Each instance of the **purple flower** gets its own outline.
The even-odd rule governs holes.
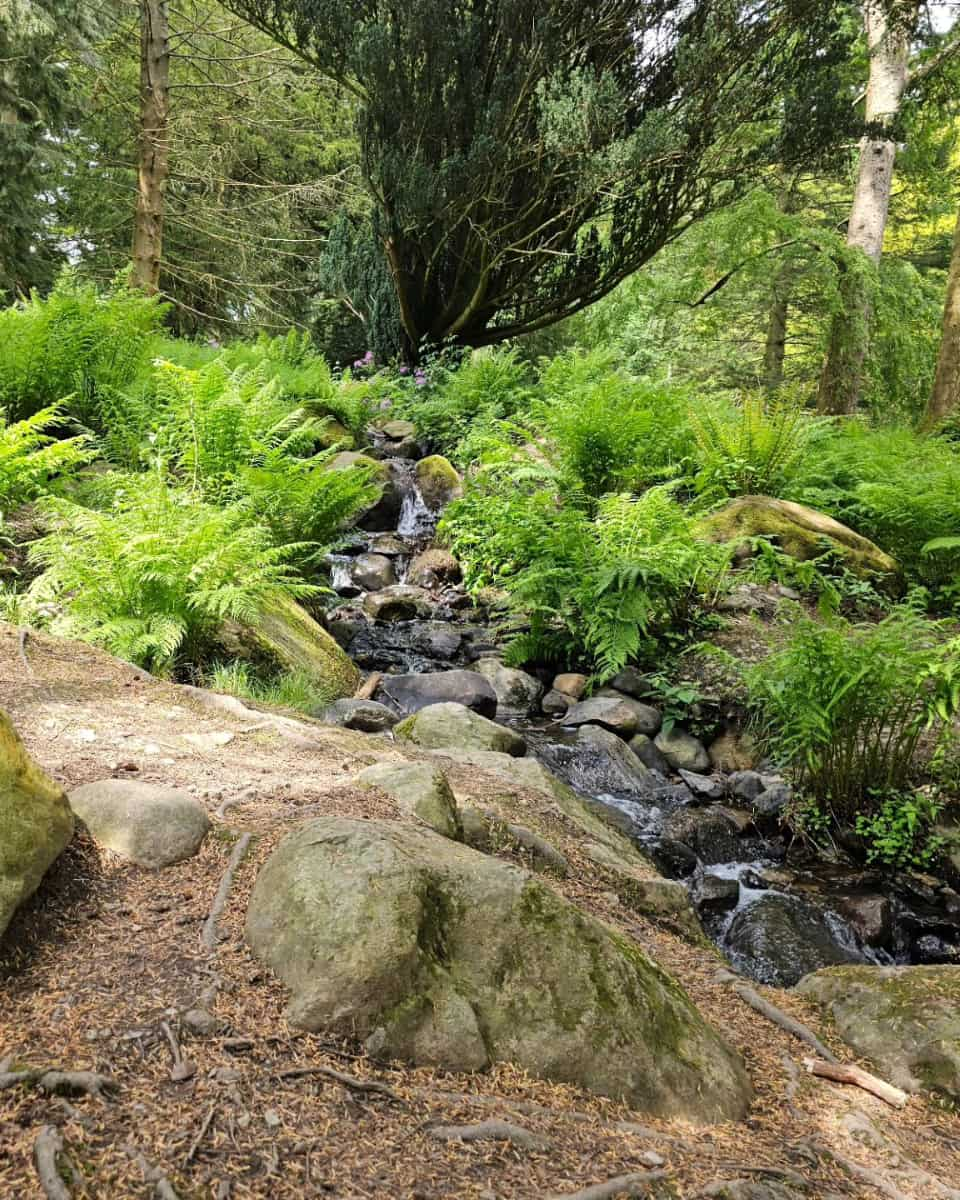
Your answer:
[[[374,354],[372,350],[368,350],[364,357],[364,363],[371,364],[374,360]]]
[[[355,368],[363,368],[364,364],[364,360],[360,359],[354,361],[353,366]]]
[[[401,375],[406,375],[410,373],[410,369],[407,365],[403,365],[398,368],[398,373]]]

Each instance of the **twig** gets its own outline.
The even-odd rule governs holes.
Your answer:
[[[434,1126],[426,1130],[427,1136],[440,1141],[460,1141],[464,1142],[485,1141],[505,1141],[529,1150],[548,1150],[551,1144],[548,1140],[522,1127],[497,1119],[489,1119],[477,1124],[456,1126]]]
[[[54,1069],[41,1068],[9,1072],[0,1074],[0,1090],[18,1085],[35,1086],[44,1091],[61,1094],[78,1094],[83,1093],[103,1098],[109,1093],[118,1091],[120,1085],[110,1076],[88,1071],[62,1071]]]
[[[762,997],[751,987],[728,972],[722,972],[720,976],[721,982],[729,983],[736,995],[757,1012],[782,1029],[814,1049],[821,1058],[830,1063],[838,1063],[837,1058],[817,1037],[810,1029]]]
[[[205,1137],[210,1127],[213,1120],[216,1108],[216,1101],[210,1105],[210,1106],[198,1133],[191,1144],[184,1161],[186,1166],[192,1161]]]
[[[215,949],[218,941],[218,922],[223,912],[235,874],[251,841],[251,834],[245,833],[238,840],[234,846],[213,901],[209,914],[202,928],[200,941],[204,948],[211,951]]]
[[[71,1200],[71,1195],[60,1175],[58,1167],[58,1157],[64,1153],[64,1143],[59,1130],[54,1126],[47,1125],[41,1130],[34,1144],[34,1160],[39,1181],[48,1200]]]
[[[810,1074],[836,1082],[856,1086],[877,1097],[893,1107],[902,1108],[906,1105],[908,1097],[904,1091],[855,1066],[824,1062],[806,1056],[803,1060],[804,1067]]]
[[[610,1200],[614,1197],[620,1196],[641,1197],[647,1194],[651,1185],[661,1182],[667,1178],[666,1171],[649,1171],[642,1173],[635,1173],[619,1176],[602,1183],[571,1193],[556,1194],[548,1200]]]
[[[320,1066],[294,1068],[278,1073],[277,1078],[281,1080],[291,1079],[318,1075],[330,1078],[349,1090],[361,1093],[374,1093],[383,1095],[395,1102],[403,1104],[403,1100],[396,1092],[387,1085],[375,1080],[363,1080],[328,1067]]]

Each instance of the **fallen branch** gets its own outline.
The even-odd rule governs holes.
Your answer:
[[[88,1094],[103,1098],[108,1094],[118,1091],[120,1086],[112,1077],[89,1071],[63,1071],[55,1069],[40,1068],[11,1071],[0,1074],[0,1090],[18,1085],[33,1086],[50,1093],[71,1095]]]
[[[664,1181],[667,1177],[664,1171],[650,1171],[642,1173],[634,1173],[617,1177],[573,1193],[556,1194],[548,1200],[610,1200],[618,1196],[641,1197],[647,1194],[651,1185]]]
[[[803,1060],[804,1067],[810,1074],[836,1082],[857,1086],[896,1108],[903,1108],[907,1102],[907,1094],[901,1090],[856,1066],[825,1062],[806,1056]]]
[[[765,999],[754,989],[728,972],[723,972],[720,977],[721,981],[730,984],[735,994],[749,1006],[777,1026],[812,1048],[823,1059],[829,1063],[838,1063],[837,1058],[817,1037],[810,1029]]]
[[[216,1108],[216,1101],[210,1105],[199,1131],[190,1146],[184,1161],[187,1166],[193,1159],[207,1134],[213,1120]]]
[[[211,951],[215,949],[218,941],[218,923],[226,904],[235,874],[251,841],[251,834],[245,833],[238,840],[234,846],[214,898],[210,911],[201,931],[200,940],[204,948]]]
[[[440,1141],[455,1141],[470,1142],[491,1140],[508,1142],[527,1150],[548,1150],[551,1144],[548,1140],[522,1127],[497,1119],[490,1119],[474,1125],[448,1126],[436,1126],[426,1129],[427,1136]]]
[[[279,1073],[276,1078],[283,1080],[307,1077],[317,1075],[332,1079],[347,1089],[359,1093],[373,1093],[382,1095],[397,1103],[403,1103],[402,1098],[387,1085],[375,1080],[363,1080],[328,1067],[320,1066],[294,1068]]]
[[[48,1200],[71,1200],[71,1194],[64,1183],[59,1172],[58,1159],[64,1152],[64,1142],[58,1129],[53,1126],[45,1126],[38,1135],[34,1147],[34,1160],[39,1181]]]

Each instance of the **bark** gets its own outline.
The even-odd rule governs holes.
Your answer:
[[[777,390],[783,382],[783,373],[788,324],[789,300],[789,273],[785,268],[781,268],[774,285],[773,293],[768,318],[764,355],[763,380],[765,389],[772,392]]]
[[[169,169],[169,35],[166,0],[140,0],[141,36],[140,111],[138,182],[132,254],[131,284],[153,294],[158,290],[162,253],[164,213],[164,195]]]
[[[869,345],[871,314],[869,270],[845,269],[840,278],[840,307],[832,321],[827,356],[821,379],[818,406],[821,412],[832,414],[854,413],[860,399],[864,363]],[[870,125],[891,126],[898,114],[908,75],[909,40],[920,6],[912,0],[902,5],[894,25],[888,19],[888,6],[881,0],[866,0],[864,18],[870,57],[869,76],[865,102],[865,121]],[[880,261],[889,208],[897,143],[882,135],[865,137],[860,141],[858,173],[847,231],[847,246],[877,266]]]
[[[958,214],[947,284],[947,291],[942,328],[942,334],[934,383],[922,425],[925,431],[931,430],[956,411],[960,403],[960,212]]]

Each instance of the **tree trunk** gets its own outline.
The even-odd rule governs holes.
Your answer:
[[[141,35],[140,116],[138,184],[132,254],[131,284],[153,294],[158,290],[162,251],[164,208],[164,192],[168,175],[169,142],[168,137],[169,59],[167,0],[140,0]]]
[[[859,402],[871,323],[870,272],[850,266],[842,272],[840,283],[840,308],[832,320],[827,357],[821,379],[818,404],[821,413],[846,414],[854,412]],[[920,5],[910,0],[899,7],[897,23],[891,24],[884,0],[866,0],[864,16],[870,60],[865,112],[866,123],[887,127],[896,119],[907,80],[909,41]],[[865,256],[875,267],[880,261],[891,193],[896,145],[890,138],[865,136],[860,142],[858,174],[847,232],[847,247]]]
[[[768,318],[764,353],[763,384],[766,390],[772,392],[777,390],[782,384],[788,324],[790,271],[784,266],[780,269],[775,280]]]
[[[947,292],[942,327],[942,335],[934,383],[922,425],[923,430],[928,431],[934,428],[960,407],[960,214],[958,214],[947,284]]]

